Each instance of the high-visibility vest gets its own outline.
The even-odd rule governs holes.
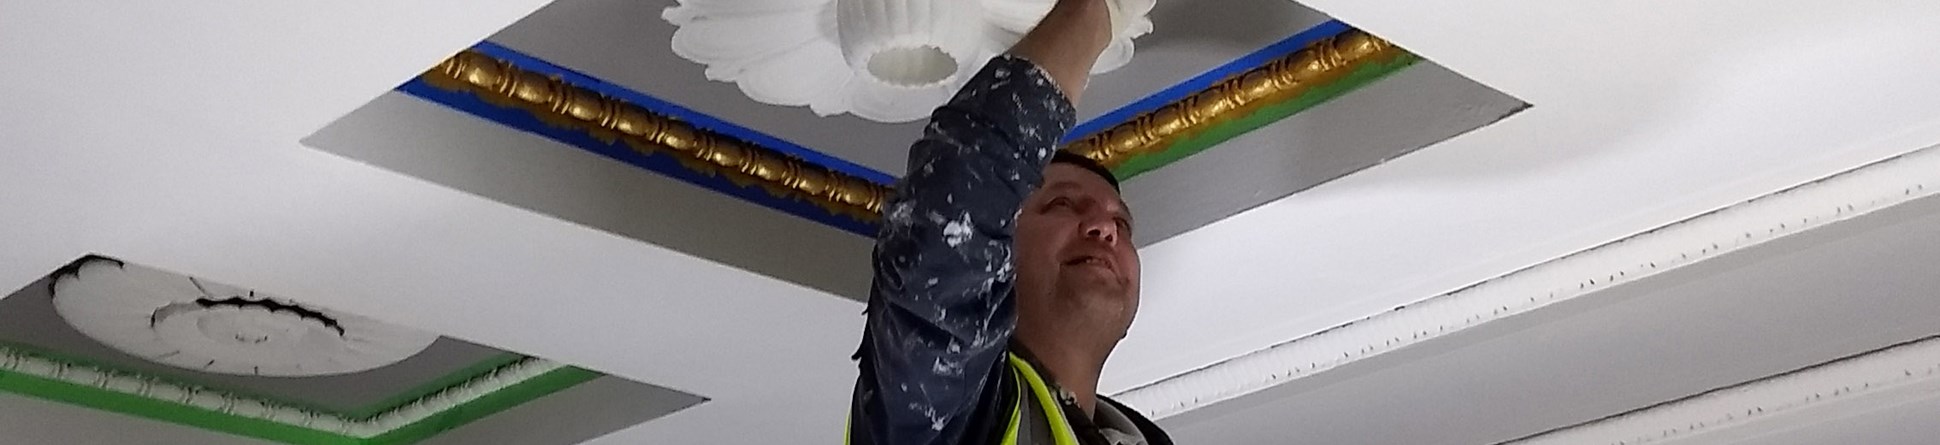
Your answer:
[[[1050,428],[1053,444],[1032,444],[1035,445],[1080,445],[1075,432],[1056,398],[1052,394],[1049,386],[1035,368],[1016,354],[1007,354],[1011,370],[1017,383],[1017,392],[1001,445],[1018,445],[1022,418],[1025,412],[1023,404],[1032,400],[1036,401]],[[850,430],[845,426],[845,444],[849,443]]]

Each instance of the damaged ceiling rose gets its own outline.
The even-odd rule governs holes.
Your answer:
[[[93,339],[128,354],[172,366],[213,373],[291,377],[342,374],[368,370],[399,362],[427,349],[438,336],[272,297],[238,288],[106,259],[87,260],[57,277],[52,285],[55,310],[74,328]]]
[[[736,83],[747,96],[760,102],[788,106],[807,106],[822,117],[845,113],[880,122],[910,122],[925,117],[990,58],[1006,50],[1048,13],[1056,0],[679,0],[680,5],[668,8],[662,18],[679,27],[672,41],[674,53],[705,66],[708,79]],[[1133,39],[1153,30],[1148,15],[1156,0],[1110,0],[1115,34],[1111,44],[1092,71],[1098,74],[1124,66],[1133,56]]]

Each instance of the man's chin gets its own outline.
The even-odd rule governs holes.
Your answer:
[[[1100,278],[1096,280],[1087,280],[1077,283],[1073,283],[1063,293],[1073,299],[1087,304],[1108,303],[1121,304],[1130,300],[1130,294],[1125,291],[1124,287],[1107,279]]]
[[[1068,293],[1069,302],[1068,311],[1082,314],[1065,315],[1065,320],[1103,329],[1110,327],[1119,329],[1118,335],[1122,337],[1122,330],[1128,328],[1132,317],[1136,312],[1136,300],[1129,293],[1116,290],[1090,289],[1083,292]],[[1078,319],[1085,320],[1078,323]]]

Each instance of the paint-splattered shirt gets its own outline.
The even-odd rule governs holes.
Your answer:
[[[851,443],[858,445],[981,445],[1001,442],[1012,406],[1034,407],[1035,403],[1018,404],[1017,382],[1005,361],[1015,324],[1012,240],[1015,219],[1025,198],[1042,183],[1042,173],[1060,140],[1075,123],[1075,109],[1041,69],[1025,59],[1004,56],[994,59],[949,102],[936,111],[923,137],[911,147],[908,171],[887,205],[873,258],[875,270],[863,343],[858,353],[860,372],[851,413]],[[1131,415],[1135,428],[1112,422],[1094,426],[1068,398],[1060,402],[1085,444],[1138,444],[1153,435],[1153,445],[1170,445],[1150,421],[1102,396],[1100,409]],[[1049,437],[1040,412],[1026,420],[1025,436]],[[1110,435],[1112,428],[1131,431]]]
[[[861,370],[854,400],[852,442],[880,445],[938,445],[981,444],[982,425],[1008,421],[979,407],[997,392],[1014,326],[1012,243],[1015,217],[1023,201],[1042,181],[1042,172],[1060,140],[1075,123],[1075,109],[1039,67],[1021,58],[1005,56],[991,60],[953,99],[934,113],[923,137],[911,147],[907,172],[887,204],[873,257],[874,274],[864,339],[858,355]]]

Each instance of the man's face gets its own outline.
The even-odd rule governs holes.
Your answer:
[[[1046,169],[1044,185],[1025,200],[1018,217],[1014,248],[1017,270],[1020,329],[1035,330],[1050,328],[1038,324],[1045,323],[1103,331],[1114,342],[1127,331],[1138,306],[1140,265],[1137,253],[1131,243],[1132,217],[1116,190],[1105,179],[1079,166],[1054,162]]]

